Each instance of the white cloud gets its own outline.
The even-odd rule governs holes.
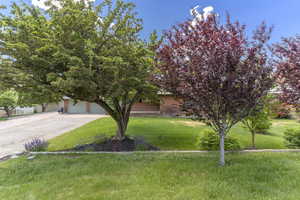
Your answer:
[[[214,10],[215,9],[211,6],[207,6],[209,7],[205,7],[203,10],[204,13],[212,13]]]
[[[203,18],[206,20],[208,16],[212,15],[212,14],[214,10],[215,9],[211,6],[207,6],[209,7],[205,7],[203,10]]]
[[[190,13],[194,18],[191,23],[193,27],[194,26],[200,21],[205,20],[206,20],[208,16],[215,14],[213,13],[214,9],[212,6],[205,7],[201,13],[198,12],[198,8],[200,7],[198,4],[197,6],[190,10]]]
[[[40,8],[45,10],[49,9],[49,6],[45,5],[45,3],[49,0],[32,0],[32,5],[33,5]],[[59,8],[61,8],[61,3],[60,5],[59,0],[52,0],[52,2],[51,0],[52,4]],[[96,0],[83,0],[87,3],[89,2],[93,2]],[[81,0],[74,0],[75,2],[79,2]]]

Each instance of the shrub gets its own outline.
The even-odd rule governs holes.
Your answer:
[[[270,129],[272,125],[269,115],[270,112],[268,107],[265,105],[261,105],[263,106],[257,106],[256,109],[251,112],[250,115],[245,118],[242,122],[245,127],[249,129],[249,131],[253,134],[268,134],[268,130]]]
[[[205,132],[204,132],[203,136],[200,137],[199,141],[199,145],[201,150],[219,150],[219,143],[220,139],[218,134],[216,132],[212,131],[207,131]],[[225,150],[240,150],[241,148],[239,143],[237,139],[232,137],[227,136],[225,139]]]
[[[300,130],[290,129],[289,129],[284,132],[284,137],[286,141],[286,146],[289,148],[300,148]]]
[[[279,100],[275,99],[270,103],[270,107],[271,111],[270,113],[273,118],[278,119],[289,119],[291,118],[291,114],[292,108],[291,106],[284,103],[281,103]]]
[[[33,138],[32,140],[26,143],[25,143],[24,147],[25,145],[25,150],[29,152],[35,152],[46,151],[48,146],[48,142],[42,139],[38,138]]]
[[[258,124],[256,128],[256,133],[261,134],[271,134],[267,131],[271,128],[272,124],[272,123],[270,119],[269,119],[265,121],[260,121],[262,122]]]

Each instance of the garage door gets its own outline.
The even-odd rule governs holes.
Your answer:
[[[90,113],[95,114],[105,114],[105,112],[103,108],[101,108],[98,104],[92,103],[90,105]]]
[[[87,113],[87,109],[86,102],[78,102],[78,103],[74,105],[74,102],[72,101],[70,101],[68,105],[68,113],[75,114]]]

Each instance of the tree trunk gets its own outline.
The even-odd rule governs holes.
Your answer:
[[[10,115],[11,113],[10,109],[6,108],[4,108],[5,111],[8,118],[12,115]]]
[[[47,106],[47,104],[41,104],[42,108],[42,112],[46,112]]]
[[[224,147],[225,139],[225,135],[224,131],[222,131],[219,133],[220,139],[220,161],[219,161],[221,166],[224,166],[225,164],[225,145]]]
[[[252,136],[252,148],[255,149],[256,148],[255,143],[255,132],[251,132]]]
[[[123,100],[120,104],[120,100],[116,98],[114,99],[113,100],[113,107],[112,107],[104,101],[102,99],[98,99],[94,102],[99,105],[113,118],[117,125],[118,129],[114,138],[117,140],[123,140],[125,137],[126,132],[130,116],[130,113],[133,105],[136,101],[138,98],[140,93],[137,92],[134,97],[130,100],[129,101],[128,94],[124,96],[123,95]]]
[[[118,129],[117,130],[116,135],[116,139],[121,140],[123,140],[125,138],[125,134],[127,129],[129,119],[129,115],[128,118],[126,115],[122,115],[117,122]]]

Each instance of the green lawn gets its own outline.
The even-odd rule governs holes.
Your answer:
[[[142,136],[150,143],[164,150],[197,150],[199,149],[196,143],[197,139],[205,129],[210,129],[206,126],[198,122],[187,119],[175,118],[145,117],[136,117],[131,118],[127,134],[133,136]],[[50,140],[49,150],[53,151],[71,148],[78,144],[83,144],[93,142],[97,136],[101,135],[112,136],[116,130],[115,124],[111,118],[103,118],[87,124],[77,129]],[[280,149],[285,148],[284,144],[283,131],[289,128],[300,128],[300,124],[294,120],[273,120],[273,125],[270,131],[270,135],[257,135],[256,144],[258,149],[268,149],[273,148]],[[242,147],[246,148],[251,146],[251,134],[239,124],[237,126],[233,127],[230,135],[239,139]]]
[[[8,119],[5,117],[0,117],[0,121],[3,121]]]
[[[61,156],[39,156],[33,160],[28,160],[24,157],[0,163],[0,199],[7,200],[106,200],[284,200],[297,200],[300,196],[300,153],[271,153],[227,154],[228,165],[222,168],[217,165],[218,155],[214,153],[204,154],[170,154],[158,153],[152,154],[140,153],[125,155],[95,155],[73,156],[69,155]]]

